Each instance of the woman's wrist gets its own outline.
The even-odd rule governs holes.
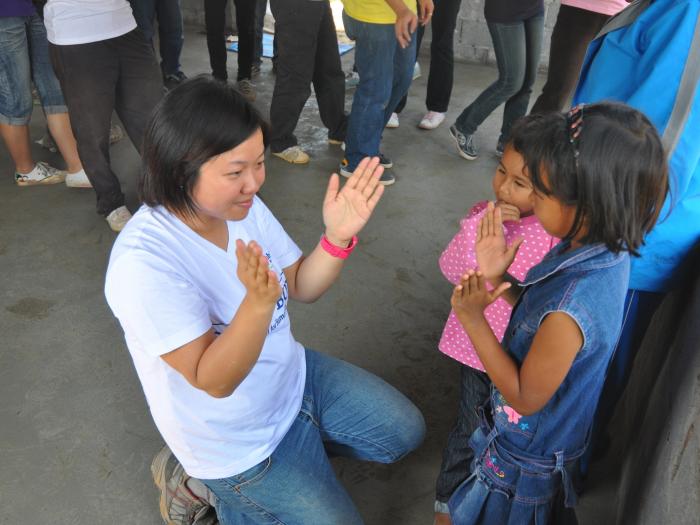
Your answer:
[[[327,234],[321,236],[320,244],[322,249],[333,257],[341,259],[346,259],[356,246],[358,240],[357,236],[353,236],[349,241],[339,240],[335,237],[329,238]]]
[[[349,238],[343,238],[336,235],[327,231],[322,235],[333,245],[339,248],[344,249],[348,247],[351,243],[353,241],[353,237]]]

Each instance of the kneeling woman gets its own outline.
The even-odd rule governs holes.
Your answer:
[[[189,475],[200,479],[218,496],[217,510],[221,523],[354,524],[363,520],[332,470],[326,451],[358,459],[389,463],[397,460],[420,445],[425,429],[421,413],[408,399],[378,377],[344,362],[304,348],[292,335],[287,308],[288,298],[312,303],[333,284],[384,190],[378,181],[382,171],[377,159],[365,159],[340,190],[338,175],[331,175],[323,205],[325,233],[312,253],[306,258],[256,194],[264,182],[265,125],[258,113],[230,86],[205,78],[196,78],[169,92],[155,111],[144,138],[141,193],[144,203],[115,242],[110,258],[105,290],[109,305],[120,323],[158,430]]]

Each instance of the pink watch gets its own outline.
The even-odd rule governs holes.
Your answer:
[[[346,259],[349,255],[354,249],[357,244],[358,240],[358,236],[353,236],[350,243],[348,247],[342,248],[337,246],[331,243],[328,239],[324,233],[321,238],[320,243],[322,248],[328,253],[332,256],[342,259]]]

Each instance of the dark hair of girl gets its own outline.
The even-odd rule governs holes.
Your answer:
[[[579,241],[583,243],[603,243],[614,253],[627,249],[632,255],[638,255],[638,249],[644,242],[644,237],[656,223],[668,190],[668,168],[666,155],[659,135],[647,117],[640,112],[624,104],[603,102],[584,106],[582,110],[569,115],[558,113],[527,116],[516,123],[511,131],[509,143],[522,156],[536,192],[554,197],[566,205],[577,207],[573,226],[564,239],[571,240],[584,228],[586,233]]]
[[[142,150],[142,170],[139,182],[139,194],[142,201],[150,206],[162,205],[170,211],[196,216],[197,208],[191,197],[193,188],[198,178],[201,166],[210,159],[240,145],[258,130],[262,130],[264,143],[267,147],[267,125],[255,108],[231,85],[214,79],[206,74],[189,80],[167,93],[154,110],[145,132]]]

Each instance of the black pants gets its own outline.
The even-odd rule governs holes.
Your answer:
[[[310,94],[310,84],[313,83],[321,120],[329,131],[329,139],[344,140],[347,126],[347,117],[344,111],[345,89],[343,72],[341,66],[336,33],[329,2],[325,1],[293,0],[270,0],[271,9],[275,19],[275,39],[279,55],[275,61],[277,73],[270,111],[272,133],[270,146],[273,152],[279,152],[298,143],[293,133],[302,110]]]
[[[454,54],[454,35],[457,18],[462,0],[434,0],[434,11],[431,23],[432,35],[430,54],[430,70],[428,78],[426,98],[426,107],[428,111],[447,112],[453,86]],[[424,32],[424,27],[420,25],[417,34],[418,40],[416,50],[418,55]],[[396,109],[397,114],[401,112],[406,105],[407,95],[400,102]]]
[[[487,374],[462,364],[461,371],[459,411],[456,422],[449,436],[447,445],[443,451],[443,458],[436,484],[436,500],[445,504],[460,484],[469,477],[474,453],[468,443],[469,439],[479,424],[476,408],[483,405],[489,399],[491,382]]]
[[[205,22],[208,49],[212,74],[216,78],[224,81],[228,79],[228,75],[226,66],[227,56],[225,33],[225,9],[227,0],[204,0]],[[236,16],[236,23],[238,30],[238,63],[237,80],[250,79],[255,50],[255,22],[256,0],[234,0]]]
[[[126,34],[115,38],[92,43],[73,45],[48,45],[53,66],[60,83],[70,117],[72,128],[77,141],[78,152],[85,171],[97,195],[97,212],[105,216],[125,203],[119,181],[110,168],[109,139],[112,112],[116,110],[132,143],[139,151],[150,114],[162,95],[162,83],[160,71],[151,44],[147,42],[140,30],[136,29]]]
[[[531,109],[530,113],[543,113],[553,111],[562,111],[576,85],[587,47],[610,16],[573,7],[561,5],[551,38],[549,66],[547,79],[542,92]]]

